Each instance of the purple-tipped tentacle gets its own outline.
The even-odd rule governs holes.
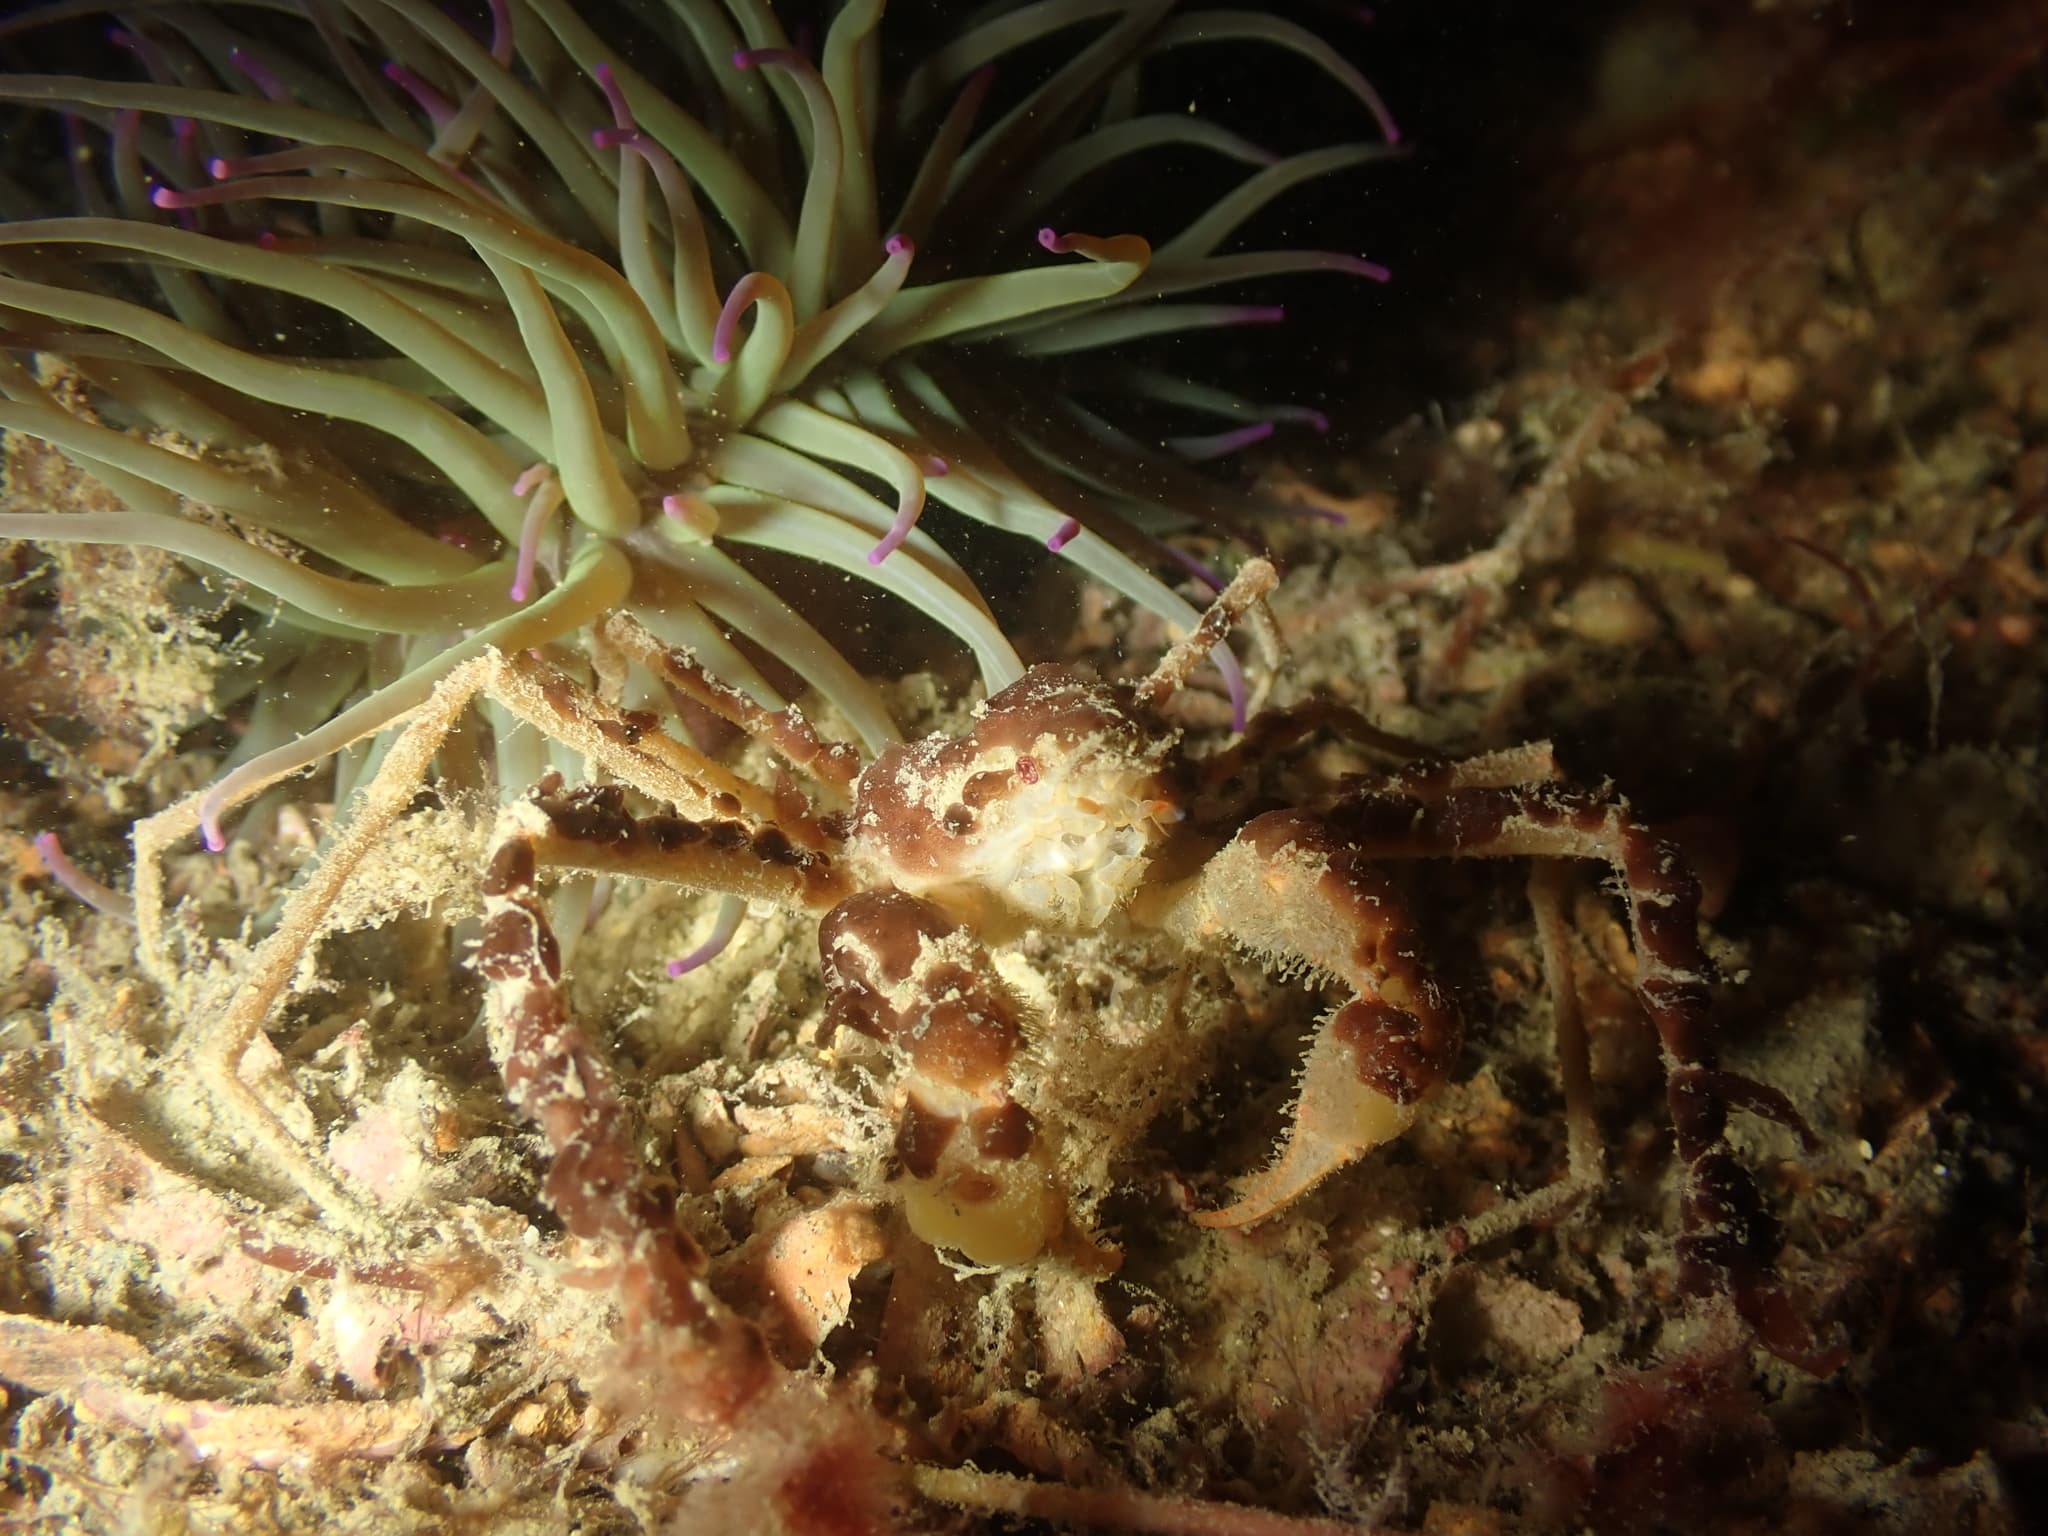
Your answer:
[[[51,876],[61,888],[83,903],[105,914],[133,920],[133,904],[128,897],[79,870],[63,849],[57,835],[47,831],[35,835],[34,846]]]
[[[1227,645],[1219,645],[1211,654],[1211,659],[1222,676],[1232,707],[1232,731],[1241,733],[1246,728],[1249,708],[1248,690],[1241,667]]]
[[[162,81],[171,77],[162,52],[156,43],[146,35],[117,27],[110,27],[105,35],[109,43],[135,56],[153,80]]]
[[[514,61],[516,37],[509,0],[488,0],[492,24],[490,48],[491,55],[501,68],[509,69]]]
[[[722,307],[714,332],[712,362],[722,365],[731,362],[740,319],[756,302],[774,279],[768,274],[750,271],[735,284]]]
[[[200,806],[200,830],[203,843],[209,852],[218,853],[225,851],[226,841],[219,819],[224,808],[221,784],[217,782],[202,798]]]
[[[522,521],[513,581],[508,594],[514,602],[525,603],[534,592],[539,541],[549,519],[562,503],[564,491],[547,463],[537,463],[522,473],[512,485],[513,495],[527,495],[528,502]]]
[[[638,126],[630,107],[610,65],[600,61],[592,67],[592,74],[605,98],[613,116],[615,129],[625,131],[634,130]]]
[[[403,64],[394,60],[385,62],[383,69],[384,76],[407,94],[421,111],[437,129],[442,128],[456,116],[457,108],[433,86]]]
[[[890,528],[867,555],[869,565],[879,565],[905,541],[916,526],[926,502],[926,490],[923,473],[914,460],[907,460],[911,472],[899,489],[897,510]]]
[[[1271,503],[1281,515],[1315,521],[1336,527],[1348,526],[1349,520],[1340,512],[1290,499],[1281,498]]]
[[[799,70],[812,68],[811,61],[795,48],[759,48],[736,50],[732,55],[733,66],[742,70],[759,67],[768,67]]]
[[[1184,569],[1209,588],[1212,594],[1221,592],[1226,584],[1224,578],[1214,569],[1187,552],[1162,541],[1154,541],[1153,548]]]
[[[1167,445],[1182,457],[1194,462],[1207,462],[1233,454],[1270,438],[1276,429],[1273,420],[1262,420],[1237,428],[1216,433],[1174,437],[1167,439]]]
[[[727,948],[736,934],[745,913],[746,903],[740,898],[728,895],[722,897],[712,930],[705,942],[680,958],[669,961],[666,968],[669,977],[676,978],[696,969],[714,959]]]
[[[1387,266],[1364,257],[1332,252],[1327,253],[1332,265],[1338,270],[1373,281],[1383,283],[1391,281],[1392,274]]]
[[[173,118],[173,141],[181,164],[189,169],[198,163],[201,132],[197,119],[185,116]]]
[[[921,479],[912,493],[906,493],[900,501],[896,515],[889,529],[878,543],[868,552],[867,560],[870,565],[879,565],[906,540],[915,527],[922,510],[925,499]]]
[[[1046,541],[1046,547],[1050,552],[1057,553],[1083,531],[1082,525],[1078,519],[1070,516],[1064,520]]]
[[[236,46],[229,49],[227,55],[228,63],[254,85],[260,93],[273,102],[289,103],[294,100],[292,94],[278,75],[267,65],[243,48]]]

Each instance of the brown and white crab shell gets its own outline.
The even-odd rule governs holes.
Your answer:
[[[1184,795],[1172,772],[1177,736],[1141,727],[1115,689],[1079,668],[1039,667],[980,706],[970,729],[960,736],[930,736],[891,747],[862,775],[857,788],[850,852],[871,887],[886,885],[930,901],[990,943],[1029,925],[1075,934],[1101,928],[1144,884],[1153,856],[1183,816]]]

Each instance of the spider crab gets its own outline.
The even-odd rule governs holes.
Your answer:
[[[491,983],[497,1052],[516,1103],[545,1126],[579,1082],[565,1059],[588,1051],[563,1008],[559,949],[536,891],[544,869],[626,875],[815,914],[832,1018],[900,1049],[907,1071],[896,1143],[907,1216],[919,1236],[988,1264],[1026,1263],[1060,1238],[1067,1218],[1042,1137],[1008,1082],[1026,1021],[990,962],[990,950],[1033,928],[1076,934],[1121,921],[1165,931],[1191,946],[1233,943],[1275,967],[1350,991],[1313,1037],[1281,1150],[1225,1207],[1192,1215],[1204,1227],[1241,1227],[1270,1217],[1326,1176],[1406,1131],[1458,1052],[1461,1030],[1448,996],[1429,973],[1411,916],[1376,863],[1438,857],[1590,859],[1610,864],[1625,887],[1638,961],[1635,989],[1665,1048],[1669,1104],[1688,1177],[1680,1265],[1689,1291],[1730,1290],[1749,1312],[1766,1292],[1775,1227],[1723,1134],[1735,1107],[1805,1130],[1781,1093],[1718,1067],[1708,1015],[1709,964],[1696,934],[1700,890],[1677,847],[1634,819],[1615,795],[1563,785],[1543,743],[1456,761],[1424,754],[1328,703],[1258,717],[1235,748],[1195,761],[1160,708],[1276,581],[1271,564],[1254,559],[1142,682],[1112,685],[1077,667],[1040,665],[978,707],[969,730],[897,743],[863,769],[851,748],[822,739],[795,709],[770,713],[622,615],[602,630],[615,650],[764,743],[846,809],[753,783],[531,657],[489,652],[456,669],[418,708],[351,820],[254,958],[251,976],[191,1050],[216,1096],[248,1098],[235,1069],[365,851],[392,825],[466,706],[480,695],[583,756],[612,781],[565,788],[557,774],[500,813],[484,882],[487,924],[476,963]],[[1268,749],[1325,730],[1411,756],[1392,772],[1343,785],[1320,805],[1250,814],[1227,792]],[[226,807],[195,796],[137,828],[137,903],[144,956],[163,955],[161,852]],[[231,1115],[337,1216],[356,1204],[251,1098]],[[560,1014],[549,1032],[521,1021]],[[628,790],[658,809],[634,814]]]
[[[1454,1060],[1462,1034],[1452,1003],[1428,971],[1414,921],[1378,863],[1444,856],[1602,860],[1624,881],[1638,956],[1636,990],[1666,1049],[1669,1101],[1688,1178],[1679,1265],[1689,1291],[1729,1290],[1767,1333],[1784,1332],[1783,1304],[1768,1283],[1776,1229],[1724,1134],[1731,1108],[1745,1108],[1805,1131],[1782,1094],[1717,1066],[1707,1013],[1711,967],[1697,939],[1699,887],[1676,847],[1634,819],[1616,796],[1560,785],[1547,746],[1526,747],[1461,761],[1424,756],[1370,782],[1347,784],[1320,806],[1246,814],[1234,787],[1265,745],[1325,728],[1391,741],[1328,705],[1269,716],[1238,747],[1201,762],[1186,755],[1160,707],[1276,581],[1272,566],[1251,561],[1190,633],[1135,686],[1104,682],[1082,667],[1038,666],[978,707],[969,728],[888,747],[865,769],[790,713],[770,716],[623,617],[606,630],[620,651],[772,747],[849,807],[834,812],[724,776],[699,788],[712,814],[632,813],[620,783],[565,788],[556,777],[500,815],[485,881],[487,924],[478,963],[493,985],[500,1054],[514,1099],[556,1142],[558,1181],[587,1179],[575,1148],[591,1113],[581,1037],[563,1009],[560,959],[536,886],[547,868],[625,875],[773,903],[816,916],[831,1019],[898,1048],[905,1069],[895,1147],[904,1212],[918,1237],[987,1265],[1025,1264],[1050,1248],[1079,1255],[1043,1132],[1012,1091],[1026,1011],[999,978],[991,950],[1032,929],[1077,935],[1122,922],[1164,931],[1191,947],[1233,943],[1280,971],[1307,974],[1350,993],[1315,1032],[1280,1152],[1223,1207],[1193,1213],[1203,1227],[1236,1228],[1267,1219],[1330,1174],[1405,1132]],[[550,704],[645,764],[674,758],[672,740],[556,678]],[[652,800],[684,804],[660,778],[612,764],[614,776]]]

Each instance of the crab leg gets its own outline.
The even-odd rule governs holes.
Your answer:
[[[212,1100],[237,1140],[292,1177],[330,1223],[352,1235],[388,1235],[388,1221],[308,1150],[242,1077],[243,1063],[308,953],[319,946],[328,914],[353,875],[404,812],[433,757],[465,706],[493,678],[497,661],[488,655],[467,661],[439,683],[407,723],[378,772],[362,792],[357,809],[301,886],[289,897],[277,927],[257,947],[247,971],[224,1008],[209,1014],[181,1045],[199,1089]],[[159,874],[156,851],[137,830],[138,870]],[[138,911],[161,910],[153,893],[145,895],[138,881]],[[165,811],[151,821],[172,826]],[[196,805],[197,795],[171,812]]]
[[[701,891],[769,901],[790,911],[823,913],[852,889],[846,871],[827,854],[795,845],[777,826],[761,827],[730,819],[695,820],[664,811],[637,817],[627,812],[624,791],[613,785],[588,785],[566,790],[551,774],[530,798],[504,811],[506,833],[514,831],[527,843],[538,866],[650,879]]]
[[[998,980],[984,947],[932,902],[900,891],[873,891],[843,900],[820,925],[820,951],[836,1022],[902,1048],[911,1070],[895,1148],[907,1178],[905,1212],[916,1235],[935,1246],[959,1249],[977,1264],[1010,1265],[1028,1262],[1059,1236],[1065,1226],[1065,1207],[1033,1118],[1008,1091],[1009,1066],[1023,1038],[1018,1008]]]
[[[1140,703],[1155,709],[1183,686],[1194,670],[1248,614],[1258,611],[1279,580],[1277,570],[1269,560],[1250,558],[1204,612],[1194,629],[1175,642],[1135,690]]]
[[[689,813],[780,824],[805,848],[823,848],[830,841],[808,815],[796,814],[769,790],[738,775],[710,757],[661,730],[657,718],[647,713],[621,709],[559,671],[524,657],[505,656],[493,678],[488,695],[511,714],[603,770]]]
[[[742,690],[715,676],[687,649],[667,646],[628,614],[618,613],[607,620],[603,630],[605,638],[663,682],[756,739],[766,743],[794,767],[838,791],[849,791],[860,769],[859,755],[852,747],[823,738],[794,705],[778,710],[764,709]]]
[[[642,1164],[612,1075],[568,1010],[561,982],[560,952],[537,891],[535,857],[514,807],[503,816],[484,882],[485,923],[476,965],[489,984],[488,1021],[493,1054],[502,1068],[508,1099],[543,1131],[552,1154],[544,1194],[569,1233],[612,1254],[626,1328],[644,1343],[682,1345],[663,1351],[664,1399],[706,1422],[727,1425],[771,1388],[778,1377],[761,1333],[715,1298],[705,1281],[706,1257],[696,1243],[676,1225]]]
[[[1204,1227],[1237,1227],[1265,1219],[1326,1176],[1410,1128],[1420,1099],[1444,1076],[1458,1048],[1461,1030],[1446,997],[1421,966],[1409,916],[1390,888],[1326,823],[1304,812],[1280,811],[1257,817],[1210,861],[1190,892],[1168,911],[1166,924],[1192,942],[1220,932],[1283,969],[1305,968],[1324,981],[1343,981],[1356,993],[1321,1026],[1310,1048],[1288,1135],[1274,1164],[1246,1181],[1233,1205],[1193,1216]]]
[[[1589,858],[1609,863],[1625,882],[1637,959],[1636,992],[1660,1036],[1666,1060],[1667,1096],[1680,1156],[1687,1168],[1683,1233],[1678,1243],[1680,1283],[1691,1295],[1727,1291],[1775,1350],[1819,1361],[1810,1330],[1770,1282],[1779,1233],[1751,1174],[1736,1157],[1725,1136],[1731,1109],[1743,1109],[1789,1127],[1811,1146],[1813,1136],[1783,1093],[1719,1066],[1709,1014],[1709,986],[1713,971],[1697,937],[1700,886],[1675,845],[1658,837],[1615,798],[1548,783],[1357,794],[1332,811],[1329,819],[1360,856],[1373,859],[1447,856]]]

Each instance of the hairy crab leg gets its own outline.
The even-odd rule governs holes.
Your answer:
[[[212,1099],[236,1138],[292,1177],[329,1220],[353,1234],[389,1237],[388,1222],[342,1181],[293,1134],[240,1074],[245,1059],[301,964],[318,948],[326,918],[357,869],[409,804],[437,750],[470,700],[489,685],[498,664],[494,654],[468,660],[438,684],[405,727],[372,780],[361,793],[357,810],[303,883],[289,898],[277,927],[257,946],[247,970],[225,1008],[204,1018],[182,1050],[202,1091]]]
[[[558,671],[527,658],[492,649],[461,664],[436,684],[427,698],[394,716],[377,716],[358,733],[358,739],[416,716],[447,717],[426,756],[428,762],[467,702],[481,693],[525,724],[649,795],[693,811],[782,826],[800,844],[816,850],[831,841],[807,814],[794,814],[776,795],[663,732],[654,716],[618,708]],[[175,973],[164,947],[162,854],[172,843],[196,829],[208,813],[217,818],[284,775],[272,774],[252,778],[219,803],[207,806],[215,788],[190,796],[136,825],[134,840],[136,862],[135,895],[140,957],[160,981]]]
[[[790,765],[839,792],[849,792],[860,770],[859,754],[852,747],[823,738],[794,705],[776,711],[763,708],[741,690],[713,675],[691,651],[666,645],[629,615],[621,613],[606,621],[603,637],[662,681],[710,711],[771,747]]]
[[[1226,639],[1230,631],[1249,614],[1262,613],[1264,601],[1278,583],[1278,572],[1269,560],[1257,557],[1248,560],[1205,610],[1194,628],[1174,642],[1135,691],[1139,703],[1155,709],[1169,696],[1180,689],[1202,661]],[[1246,724],[1241,718],[1237,723],[1240,730]]]
[[[776,824],[764,827],[729,818],[695,820],[664,811],[636,817],[627,810],[624,790],[612,785],[588,785],[564,790],[557,775],[549,775],[531,797],[503,811],[503,835],[517,832],[540,866],[653,880],[705,892],[771,901],[789,911],[823,913],[852,890],[848,872],[826,853],[797,846]]]
[[[1567,1158],[1565,1171],[1551,1183],[1497,1203],[1479,1215],[1459,1223],[1464,1249],[1487,1243],[1500,1236],[1554,1220],[1596,1191],[1605,1179],[1606,1159],[1594,1106],[1590,1055],[1573,954],[1573,941],[1563,905],[1573,886],[1567,864],[1558,859],[1532,860],[1527,890],[1536,933],[1545,994],[1551,1001],[1553,1042],[1564,1106]]]
[[[1065,1205],[1034,1119],[1008,1092],[1009,1067],[1023,1038],[1019,1007],[999,981],[984,946],[933,902],[898,891],[867,891],[839,903],[819,927],[819,947],[835,1022],[901,1048],[909,1065],[906,1100],[898,1126],[896,1153],[907,1179],[904,1210],[915,1234],[935,1247],[956,1248],[980,1265],[1014,1265],[1030,1262],[1065,1231]]]
[[[1370,866],[1374,850],[1360,849],[1329,823],[1305,812],[1285,811],[1255,817],[1209,864],[1164,920],[1191,940],[1221,933],[1284,969],[1305,967],[1323,981],[1343,980],[1356,994],[1323,1024],[1311,1045],[1287,1135],[1273,1163],[1244,1182],[1233,1204],[1192,1217],[1200,1225],[1230,1229],[1264,1220],[1331,1173],[1409,1130],[1422,1099],[1447,1072],[1463,1033],[1448,999],[1420,964],[1420,945],[1398,896]],[[1393,777],[1425,798],[1471,789],[1510,787],[1552,781],[1558,772],[1549,744],[1540,742],[1466,759],[1418,757]],[[1311,708],[1298,723],[1302,735],[1327,727],[1374,747],[1392,741],[1357,717]]]
[[[826,854],[798,846],[774,826],[762,829],[728,818],[745,813],[783,824],[774,796],[667,737],[647,718],[620,711],[562,675],[527,659],[492,650],[461,663],[409,712],[399,736],[347,822],[300,889],[292,894],[277,927],[260,943],[228,1004],[196,1030],[180,1049],[236,1139],[288,1174],[327,1216],[354,1231],[382,1231],[382,1220],[293,1135],[241,1076],[242,1065],[304,959],[321,941],[327,916],[363,861],[405,810],[442,744],[472,699],[480,695],[647,793],[727,813],[727,818],[700,824],[672,816],[650,818],[644,833],[622,837],[618,828],[636,826],[619,805],[608,819],[593,814],[620,796],[616,789],[565,800],[561,826],[529,806],[511,811],[544,818],[534,833],[560,863],[766,897],[806,910],[824,911],[847,892],[844,877]],[[163,838],[196,824],[195,796],[137,830],[138,872],[155,875]],[[159,880],[138,880],[138,911],[151,917],[150,935],[162,931],[155,901]],[[823,843],[823,832],[805,825],[798,834]],[[157,939],[141,947],[163,964]]]
[[[1566,1183],[1582,1190],[1595,1187],[1605,1175],[1605,1156],[1594,1106],[1590,1044],[1580,998],[1571,934],[1564,906],[1573,885],[1566,866],[1557,860],[1536,860],[1530,872],[1528,895],[1537,935],[1545,988],[1552,1002],[1553,1031],[1566,1118],[1568,1169]]]
[[[738,775],[709,756],[665,733],[653,714],[619,708],[562,673],[523,657],[506,657],[491,696],[516,717],[645,794],[693,814],[744,817],[758,824],[786,824],[792,835],[814,848],[826,840],[808,818],[791,824],[772,792]]]
[[[1788,1127],[1810,1147],[1814,1137],[1790,1101],[1777,1089],[1719,1067],[1708,1003],[1713,968],[1697,936],[1701,888],[1676,845],[1657,836],[1613,796],[1541,783],[1443,789],[1434,795],[1366,791],[1330,811],[1330,820],[1357,853],[1367,858],[1480,857],[1590,858],[1605,862],[1620,874],[1626,890],[1637,960],[1635,989],[1663,1044],[1669,1109],[1686,1175],[1683,1233],[1678,1241],[1679,1283],[1690,1295],[1728,1293],[1768,1346],[1789,1360],[1822,1369],[1830,1357],[1772,1277],[1780,1234],[1753,1177],[1726,1140],[1730,1111],[1741,1108]]]
[[[627,1335],[633,1344],[659,1350],[664,1399],[689,1419],[725,1427],[768,1392],[779,1376],[761,1333],[715,1298],[705,1279],[707,1260],[701,1248],[677,1225],[642,1163],[613,1076],[568,1010],[562,984],[561,955],[536,887],[536,859],[515,806],[502,815],[484,882],[485,924],[476,964],[489,985],[487,1015],[492,1051],[501,1068],[509,1101],[540,1128],[552,1153],[543,1193],[569,1233],[599,1247],[612,1263]]]

